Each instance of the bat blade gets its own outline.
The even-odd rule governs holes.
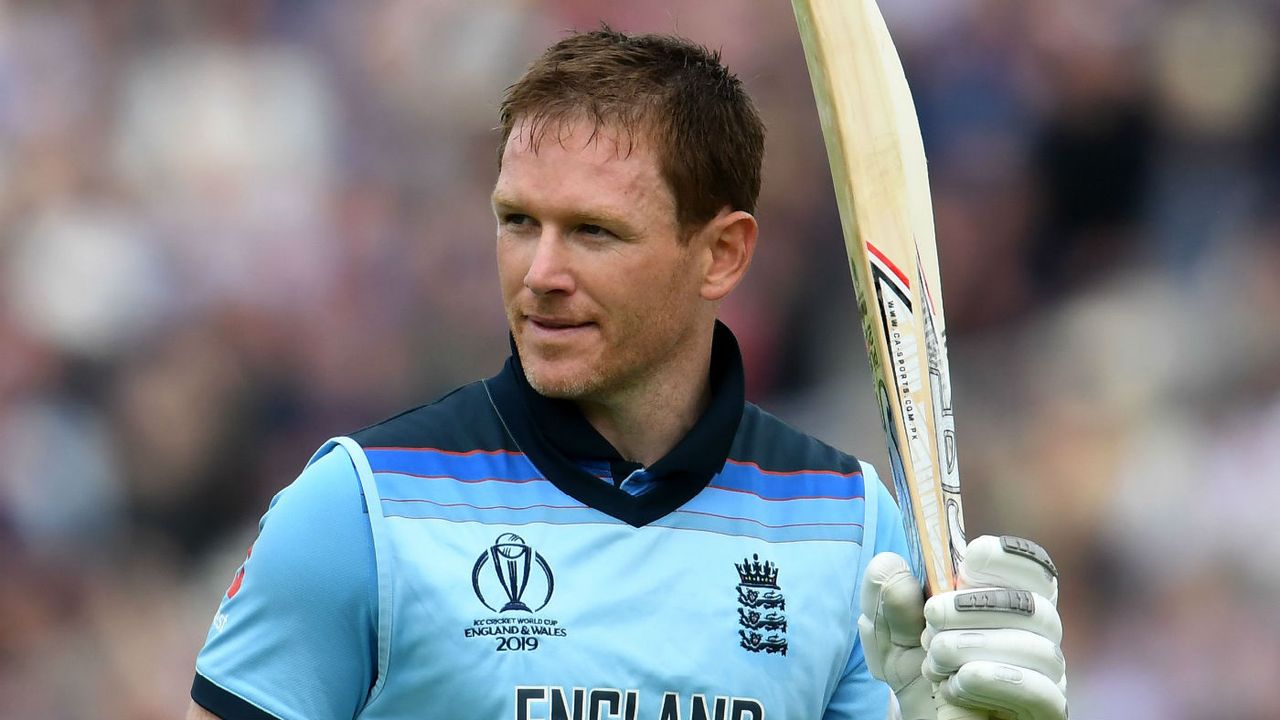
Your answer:
[[[911,560],[929,594],[950,590],[965,547],[940,280],[924,149],[915,109],[898,54],[874,0],[793,0],[822,126],[872,373],[887,435],[892,474],[911,549]]]

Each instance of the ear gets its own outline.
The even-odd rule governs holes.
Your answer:
[[[706,300],[719,301],[735,288],[745,275],[754,253],[758,231],[758,225],[753,215],[744,211],[725,208],[699,232],[704,262],[704,269],[700,294]]]

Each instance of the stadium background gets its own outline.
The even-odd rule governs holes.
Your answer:
[[[524,65],[567,28],[676,31],[719,49],[754,94],[770,128],[758,260],[724,314],[745,345],[750,397],[806,429],[883,467],[883,452],[808,79],[786,2],[456,2],[443,0],[9,1],[0,7],[0,718],[173,719],[184,709],[194,654],[267,502],[320,442],[497,369],[506,351],[486,198],[495,172],[495,101]],[[931,161],[970,532],[1017,532],[1043,541],[1061,565],[1073,716],[1089,720],[1257,720],[1280,717],[1280,533],[1275,519],[1280,492],[1280,14],[1274,2],[1195,0],[895,0],[884,3],[916,94]]]

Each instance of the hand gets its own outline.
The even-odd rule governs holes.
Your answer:
[[[956,580],[960,590],[936,595],[925,604],[926,629],[921,640],[928,654],[922,668],[925,676],[935,685],[935,692],[947,703],[986,711],[999,720],[1064,720],[1067,716],[1065,659],[1061,651],[1062,626],[1056,608],[1058,585],[1056,570],[1047,553],[1037,544],[1020,538],[983,536],[969,543]]]
[[[862,614],[858,620],[859,632],[869,670],[873,676],[887,683],[897,698],[903,720],[937,720],[932,684],[922,676],[922,667],[927,655],[920,641],[925,628],[923,589],[913,574],[906,560],[894,553],[880,553],[871,560],[864,575],[862,591]]]
[[[923,604],[923,593],[904,559],[890,553],[878,555],[868,566],[863,589],[863,613],[858,625],[871,674],[887,682],[896,694],[905,720],[935,719],[934,692],[951,705],[976,709],[1000,720],[1063,720],[1067,716],[1065,661],[1060,650],[1061,624],[1056,610],[1057,578],[1051,561],[1039,546],[1018,538],[983,536],[970,543],[958,577],[960,590],[939,594]],[[917,640],[911,637],[915,629],[924,628]],[[912,661],[921,661],[912,677]]]

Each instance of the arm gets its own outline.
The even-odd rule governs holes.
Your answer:
[[[362,501],[358,477],[345,450],[336,447],[308,467],[296,481],[277,495],[261,522],[259,535],[223,598],[197,661],[192,693],[195,717],[219,717],[228,720],[275,718],[282,720],[353,717],[365,703],[376,674],[377,640],[377,581],[372,535]]]

